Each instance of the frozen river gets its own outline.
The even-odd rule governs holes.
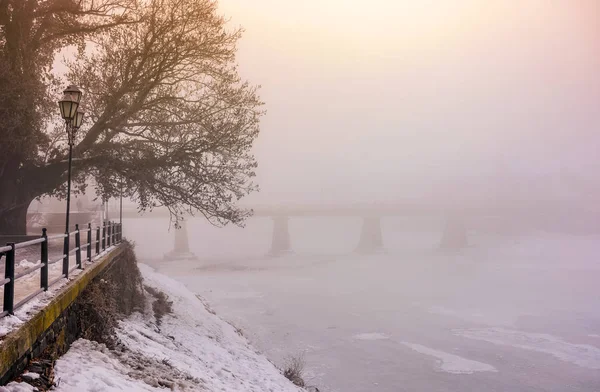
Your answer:
[[[295,253],[279,258],[265,257],[270,241],[270,221],[256,219],[250,221],[247,229],[212,230],[197,220],[189,222],[190,246],[200,259],[196,262],[156,261],[163,252],[156,241],[146,241],[164,229],[165,223],[150,226],[147,220],[131,221],[125,228],[144,227],[144,236],[136,237],[139,257],[177,279],[208,300],[217,313],[242,329],[252,342],[276,363],[281,364],[290,355],[302,353],[307,365],[307,381],[325,391],[348,392],[385,391],[600,391],[600,260],[599,237],[541,233],[524,233],[518,236],[470,235],[471,247],[459,253],[449,254],[435,250],[440,233],[434,230],[410,231],[404,221],[384,221],[384,240],[388,253],[366,256],[353,254],[360,226],[358,220],[349,221],[308,219],[293,221],[290,227]]]

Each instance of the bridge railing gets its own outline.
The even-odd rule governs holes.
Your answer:
[[[17,243],[9,242],[4,246],[0,246],[0,264],[4,256],[4,278],[0,280],[0,288],[3,292],[3,306],[0,318],[5,317],[29,302],[37,296],[59,282],[68,278],[70,273],[77,269],[83,269],[83,260],[93,261],[92,254],[98,255],[112,246],[122,242],[122,224],[105,221],[101,227],[92,228],[90,222],[84,230],[77,225],[75,231],[63,234],[48,236],[46,228],[43,228],[40,238]],[[17,255],[34,256],[39,253],[39,259],[35,264],[24,261],[25,267],[16,272],[16,267],[21,267],[21,263],[16,263]],[[16,284],[22,278],[23,287],[26,291],[25,295],[15,295]],[[26,283],[24,282],[40,269],[39,283],[30,281]],[[49,244],[54,244],[53,251],[49,251]],[[55,264],[59,267],[62,261],[62,268],[53,268]],[[35,251],[34,246],[39,246],[38,251]],[[50,281],[51,271],[54,275]],[[73,256],[74,260],[73,266],[71,263]],[[62,240],[62,249],[59,245]],[[16,304],[15,297],[19,300]]]

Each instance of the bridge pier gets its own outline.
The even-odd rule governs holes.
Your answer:
[[[456,217],[449,217],[446,222],[440,244],[440,249],[453,249],[455,250],[465,248],[468,244],[468,240],[467,236],[466,229],[463,219]]]
[[[364,217],[363,220],[360,236],[359,243],[356,249],[356,252],[361,253],[375,253],[384,251],[383,245],[381,226],[381,217]]]
[[[272,242],[270,251],[269,255],[273,256],[277,256],[285,254],[292,252],[289,231],[289,218],[286,216],[277,216],[273,218],[274,224],[273,229]]]
[[[181,227],[174,230],[174,245],[173,250],[165,254],[163,257],[168,260],[197,260],[197,256],[190,251],[189,247],[187,226],[186,221],[181,221]]]

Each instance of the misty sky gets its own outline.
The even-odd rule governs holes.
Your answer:
[[[260,164],[259,177],[262,193],[250,200],[275,201],[387,200],[428,191],[444,177],[526,176],[550,173],[554,178],[560,170],[584,172],[584,168],[598,167],[600,103],[600,2],[593,0],[463,0],[365,1],[349,0],[220,0],[222,13],[230,17],[232,26],[242,25],[247,30],[240,44],[238,60],[242,76],[262,86],[261,94],[268,112],[255,150]]]

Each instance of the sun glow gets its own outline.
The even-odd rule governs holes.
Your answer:
[[[225,14],[243,14],[248,39],[261,42],[265,47],[277,47],[288,55],[304,57],[308,56],[319,62],[337,62],[359,57],[406,57],[423,56],[432,51],[444,50],[477,38],[469,34],[494,15],[487,2],[442,0],[400,1],[375,0],[367,2],[355,0],[295,1],[268,0],[258,1],[243,1],[225,0],[221,6]],[[252,25],[262,25],[262,29],[253,32]]]
[[[303,175],[310,161],[336,161],[331,170],[349,171],[348,166],[362,171],[364,159],[377,162],[377,169],[401,170],[402,165],[387,166],[380,162],[419,162],[437,172],[440,167],[465,167],[469,170],[484,170],[479,162],[519,162],[514,156],[532,162],[534,157],[553,156],[567,144],[587,139],[572,137],[574,123],[587,138],[597,134],[591,126],[597,118],[598,76],[600,41],[600,4],[597,0],[559,1],[537,0],[370,0],[218,0],[223,14],[231,17],[231,26],[243,26],[246,31],[241,41],[238,59],[242,75],[262,85],[261,95],[267,103],[267,114],[257,146],[265,179],[278,177],[273,173],[298,170],[296,179]],[[315,173],[324,172],[324,164],[313,164]],[[272,188],[279,186],[279,180],[273,180]],[[297,165],[296,161],[307,161],[305,165]],[[285,170],[281,162],[290,162]]]

